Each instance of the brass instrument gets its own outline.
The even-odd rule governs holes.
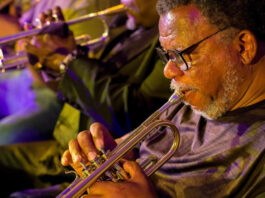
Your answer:
[[[169,151],[158,161],[156,156],[150,156],[141,163],[140,164],[144,171],[147,176],[150,176],[168,160],[171,158],[177,149],[179,144],[179,133],[177,127],[171,121],[165,120],[158,120],[158,117],[173,104],[177,103],[179,101],[179,97],[175,94],[173,94],[168,101],[160,109],[156,111],[148,118],[137,128],[131,132],[128,138],[123,141],[111,152],[106,154],[102,151],[103,158],[98,159],[92,165],[87,167],[83,164],[83,173],[86,173],[75,180],[61,193],[56,198],[77,198],[81,196],[92,184],[99,180],[106,178],[113,181],[121,181],[124,179],[120,172],[122,169],[118,162],[126,153],[132,149],[146,137],[154,135],[153,130],[159,127],[169,127],[174,134],[174,140],[172,145]]]
[[[70,20],[64,23],[68,24],[66,25],[71,25],[82,22],[98,17],[117,13],[126,11],[126,7],[124,5],[120,4],[107,9],[101,11],[88,14],[84,16],[80,17],[76,19]],[[46,25],[45,24],[42,28],[38,28],[31,30],[26,31],[16,34],[5,37],[0,38],[0,46],[9,42],[15,41],[20,39],[28,37],[37,35],[42,32]]]
[[[16,69],[20,69],[24,68],[27,63],[29,62],[27,53],[23,53],[21,52],[14,56],[10,57],[4,58],[2,50],[0,48],[0,73],[3,72],[7,71],[5,70]],[[100,38],[96,38],[91,40],[89,35],[87,34],[81,35],[77,37],[75,37],[75,41],[77,45],[78,44],[82,46],[88,46],[101,41],[102,40],[104,40],[107,36],[108,38],[108,31],[109,33],[108,27],[107,27]]]
[[[79,18],[75,19],[65,22],[66,24],[71,25],[89,20],[98,17],[100,18],[104,27],[104,31],[101,36],[101,37],[90,40],[89,35],[82,35],[75,38],[76,43],[81,45],[82,46],[88,46],[106,40],[106,39],[109,35],[109,29],[107,24],[105,20],[100,17],[107,15],[115,14],[126,11],[127,8],[124,5],[120,4],[104,10],[102,11],[97,12],[88,14]],[[0,73],[10,69],[18,68],[19,69],[24,67],[28,63],[28,59],[27,54],[23,53],[21,53],[16,56],[11,57],[7,58],[4,57],[2,52],[0,48]],[[47,24],[42,27],[12,35],[5,37],[0,38],[0,46],[4,45],[4,44],[18,40],[24,38],[37,35],[38,34],[42,32],[43,28],[44,28],[50,24]]]

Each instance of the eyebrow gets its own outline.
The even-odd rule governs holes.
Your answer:
[[[193,45],[191,46],[189,46],[185,48],[184,47],[176,48],[172,48],[165,50],[164,46],[163,48],[162,46],[163,51],[167,52],[169,50],[175,50],[182,53],[184,50],[184,52],[190,48],[191,47],[195,47]],[[178,49],[182,48],[181,49],[181,50]]]
[[[176,46],[176,48],[172,48],[168,49],[168,50],[172,49],[180,51],[179,49],[187,49],[183,47],[183,45],[180,46]],[[161,37],[163,40],[163,38],[167,38],[170,36],[163,36],[159,35],[159,41]],[[168,51],[166,50],[165,49],[161,44],[161,41],[160,43],[161,49],[165,50],[163,51]],[[173,38],[173,35],[169,35],[172,36]]]
[[[173,50],[181,51],[183,50],[179,50],[180,48],[183,49],[184,50],[188,48],[179,47],[178,49],[177,47],[175,48],[171,48],[166,50],[165,48],[161,46],[163,50],[163,51],[167,52],[169,50]]]
[[[196,43],[191,45],[192,46],[187,46],[189,47],[185,48],[179,52],[184,52],[185,54],[185,51],[188,51],[192,49],[193,50],[198,47],[201,42],[200,43]]]

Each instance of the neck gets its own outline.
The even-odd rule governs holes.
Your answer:
[[[249,82],[246,86],[246,90],[239,101],[232,109],[233,110],[240,108],[249,106],[257,103],[265,99],[265,57],[264,55],[258,62],[257,64],[253,65],[252,64],[254,70],[252,74],[250,79],[247,81]]]

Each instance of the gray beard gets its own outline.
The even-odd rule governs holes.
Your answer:
[[[238,87],[243,80],[238,75],[234,65],[231,62],[226,65],[227,69],[227,71],[225,75],[223,86],[223,94],[222,94],[216,99],[211,102],[205,109],[201,110],[197,110],[193,108],[192,108],[194,112],[206,118],[211,120],[216,119],[220,117],[228,111],[231,106],[232,103],[238,94]],[[175,93],[178,93],[182,88],[183,87],[187,87],[183,85],[182,84],[172,80],[171,83],[171,89],[175,91]],[[190,104],[184,101],[185,105],[190,105]],[[191,89],[195,89],[193,88],[191,87]]]

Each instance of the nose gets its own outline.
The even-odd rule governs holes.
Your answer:
[[[169,60],[164,68],[164,76],[169,79],[172,79],[178,76],[180,76],[184,75],[184,72],[179,69],[171,60]]]

